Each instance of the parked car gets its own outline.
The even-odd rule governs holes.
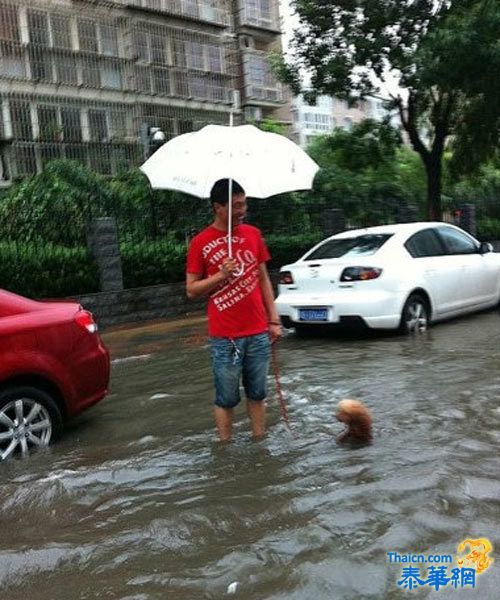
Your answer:
[[[388,225],[348,231],[332,236],[315,246],[296,262],[281,268],[276,307],[285,327],[294,327],[300,332],[322,324],[359,323],[374,329],[399,329],[402,333],[425,330],[429,323],[496,306],[500,300],[500,254],[492,252],[491,244],[478,241],[459,227],[439,222],[421,222],[419,223]]]
[[[91,314],[76,302],[68,301],[34,301],[0,289],[0,461],[18,453],[26,455],[36,448],[46,446],[58,436],[65,420],[79,413],[103,399],[107,392],[110,372],[109,354],[97,332],[97,326]]]

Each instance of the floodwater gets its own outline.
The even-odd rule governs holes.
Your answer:
[[[221,446],[215,442],[211,410],[212,382],[202,325],[163,334],[150,328],[129,342],[114,343],[112,391],[108,399],[75,421],[58,444],[25,460],[15,459],[0,465],[0,597],[9,600],[62,600],[106,598],[128,600],[172,599],[177,600],[240,598],[247,600],[306,600],[430,598],[499,598],[500,558],[476,579],[475,588],[447,585],[436,591],[426,580],[426,568],[420,565],[421,589],[402,590],[402,564],[389,563],[387,552],[455,555],[459,543],[468,538],[487,538],[500,550],[500,313],[494,311],[434,327],[419,338],[392,337],[327,336],[304,339],[288,334],[278,347],[282,389],[288,403],[293,437],[282,422],[270,376],[269,437],[259,442],[250,440],[244,405],[238,409],[234,443]],[[345,397],[358,397],[371,408],[374,418],[374,441],[370,447],[340,448],[334,440],[343,427],[333,418],[336,401]]]

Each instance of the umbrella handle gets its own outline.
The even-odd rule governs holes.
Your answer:
[[[233,180],[229,177],[228,196],[228,254],[229,258],[232,258],[232,199],[232,188]]]

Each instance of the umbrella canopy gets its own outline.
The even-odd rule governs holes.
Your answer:
[[[296,144],[282,135],[262,131],[251,125],[230,127],[218,125],[207,125],[198,131],[178,136],[161,146],[141,167],[153,188],[175,190],[202,198],[208,198],[215,182],[221,179],[231,179],[237,181],[244,189],[247,196],[257,198],[265,198],[278,194],[292,191],[310,189],[315,175],[319,169],[318,165]]]

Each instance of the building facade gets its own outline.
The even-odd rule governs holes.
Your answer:
[[[318,96],[316,104],[311,106],[300,96],[293,99],[292,103],[293,125],[293,135],[297,142],[304,148],[310,143],[315,136],[331,133],[336,128],[350,130],[354,124],[368,118],[379,121],[386,117],[388,113],[383,106],[383,101],[375,98],[368,98],[351,107],[343,100],[327,96]]]
[[[236,122],[275,117],[284,105],[283,91],[267,64],[269,52],[280,47],[280,29],[277,2],[271,0],[0,0],[0,184],[7,185],[13,180],[40,172],[48,161],[57,158],[74,159],[105,175],[111,175],[123,168],[140,165],[148,151],[147,133],[151,127],[159,127],[168,139],[181,133],[195,130],[208,123],[229,123],[229,113],[233,110]]]

